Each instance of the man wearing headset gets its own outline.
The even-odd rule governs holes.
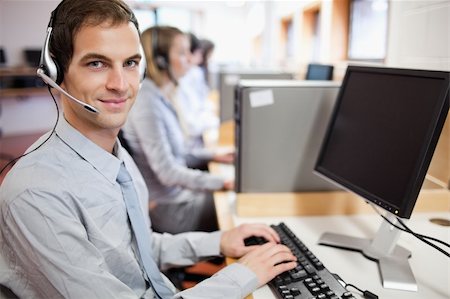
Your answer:
[[[295,267],[295,258],[286,246],[280,245],[278,235],[266,225],[244,225],[226,232],[202,233],[189,233],[178,235],[151,233],[149,219],[143,216],[147,208],[147,188],[135,164],[117,140],[119,129],[124,123],[136,97],[143,71],[141,67],[143,60],[136,21],[130,9],[120,0],[64,0],[52,14],[43,53],[42,64],[38,73],[46,83],[60,91],[63,114],[54,129],[35,143],[9,172],[0,188],[0,264],[0,283],[22,298],[242,298],[280,273]],[[221,254],[241,259],[193,288],[177,293],[169,281],[153,266],[157,273],[150,273],[146,256],[151,255],[150,262],[162,269],[175,266],[185,266],[202,259]],[[119,177],[123,166],[130,175],[135,197],[139,199],[140,218],[148,225],[145,232],[137,231],[126,202],[126,192]],[[270,241],[260,246],[244,246],[244,239],[253,235],[261,236]],[[140,242],[144,237],[153,239],[150,243]],[[143,245],[151,245],[149,252],[142,250]]]

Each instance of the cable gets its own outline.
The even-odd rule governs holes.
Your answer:
[[[57,113],[57,116],[55,124],[49,136],[40,144],[35,148],[29,152],[27,152],[9,161],[0,171],[0,175],[4,172],[6,168],[11,167],[21,158],[30,154],[38,149],[46,143],[52,136],[55,133],[56,127],[59,121],[59,108],[56,100],[51,90],[50,86],[48,86],[48,89],[51,96],[55,104]]]
[[[447,243],[443,241],[433,237],[420,234],[413,231],[407,227],[405,223],[398,217],[396,217],[397,221],[405,228],[403,228],[393,223],[378,211],[378,210],[372,203],[368,202],[378,215],[380,216],[387,222],[394,227],[402,231],[410,234],[414,236],[423,242],[444,254],[445,255],[450,258],[450,253],[447,252],[440,247],[427,240],[429,240],[437,242],[445,246],[450,248],[450,244]]]
[[[410,232],[424,238],[437,242],[445,246],[450,248],[450,244],[436,238],[420,234],[412,231],[402,220],[403,219],[398,218],[397,219],[401,225],[405,228],[404,231]]]
[[[14,159],[14,156],[10,155],[6,153],[0,153],[0,160],[10,160]]]
[[[423,238],[431,240],[439,243],[445,246],[450,248],[450,244],[436,238],[418,233],[414,232],[408,228],[404,222],[399,218],[396,219],[406,228],[404,228],[400,227],[390,221],[384,215],[380,214],[379,215],[391,225],[397,228],[398,229],[403,231],[414,235],[414,234]]]
[[[423,235],[416,233],[410,229],[406,226],[401,219],[397,218],[397,219],[401,225],[405,227],[405,231],[409,232],[411,234],[420,240],[439,251],[445,255],[449,258],[450,258],[450,253],[448,252],[447,252],[438,246],[426,240],[427,238],[429,239],[431,238],[426,236],[424,237]],[[449,245],[445,243],[447,247]]]
[[[346,283],[344,287],[345,288],[347,289],[347,287],[352,287],[354,288],[363,294],[363,297],[367,299],[378,299],[378,296],[375,294],[367,290],[364,291],[361,289],[352,284],[348,284]]]
[[[450,248],[450,244],[447,243],[443,241],[430,236],[424,235],[417,233],[414,232],[408,228],[410,230],[408,231],[407,229],[400,227],[397,225],[393,223],[383,215],[370,203],[369,203],[379,216],[381,217],[387,222],[391,225],[400,230],[411,234],[415,234],[423,238],[431,240],[439,243]],[[399,222],[400,223],[407,228],[406,225],[400,220],[402,219],[397,217],[397,219]]]
[[[365,291],[356,286],[352,284],[346,283],[338,274],[334,273],[332,275],[336,278],[341,285],[348,291],[348,287],[351,287],[362,293],[363,297],[367,299],[378,299],[378,296],[375,294],[367,290],[365,290]]]

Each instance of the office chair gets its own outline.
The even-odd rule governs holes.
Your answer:
[[[17,299],[20,297],[18,297],[8,288],[0,284],[0,298],[5,299]]]
[[[121,129],[118,134],[118,138],[122,146],[127,150],[131,157],[132,156],[133,158],[133,152],[128,142],[123,135],[123,131]]]

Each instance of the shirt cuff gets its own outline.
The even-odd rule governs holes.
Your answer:
[[[196,247],[197,249],[197,253],[198,257],[204,257],[217,256],[221,255],[220,248],[220,243],[223,232],[219,231],[215,231],[215,232],[208,233],[208,235],[206,238],[202,238],[199,243]]]
[[[214,157],[215,153],[209,149],[205,148],[196,148],[191,151],[191,154],[199,159],[202,159],[207,161],[211,161]]]
[[[236,262],[224,268],[214,275],[221,275],[225,276],[235,284],[239,286],[242,291],[242,297],[245,297],[257,289],[258,285],[258,281],[257,277],[255,273],[245,266],[241,264]]]

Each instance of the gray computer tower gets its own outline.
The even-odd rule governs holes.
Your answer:
[[[339,89],[341,83],[329,81],[264,80],[241,80],[236,89],[236,100],[235,113],[236,117],[235,136],[236,151],[235,174],[237,192],[290,192],[339,190],[340,188],[313,173],[314,166]]]
[[[262,70],[264,69],[256,70],[242,70],[235,69],[237,70],[222,70],[219,74],[219,113],[220,121],[222,122],[234,119],[234,110],[235,88],[240,79],[245,79],[276,79],[285,80],[294,79],[294,74],[275,70]]]

